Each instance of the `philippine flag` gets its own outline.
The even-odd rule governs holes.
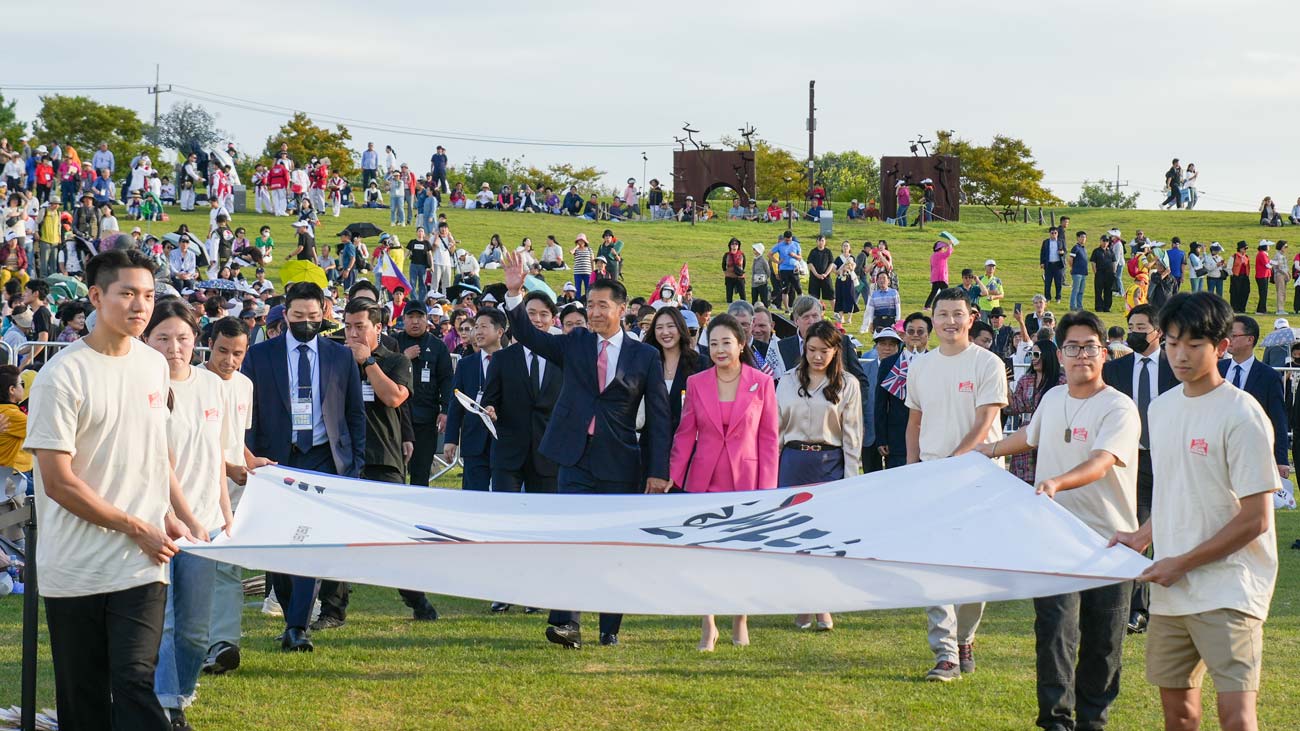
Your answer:
[[[376,265],[376,271],[380,278],[380,283],[383,288],[391,293],[399,287],[403,288],[408,294],[412,291],[410,283],[394,262],[386,250],[378,258]]]

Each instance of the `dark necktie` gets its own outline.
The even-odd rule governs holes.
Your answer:
[[[1137,404],[1141,421],[1140,444],[1143,449],[1149,449],[1148,409],[1151,399],[1151,391],[1149,377],[1150,357],[1142,357],[1141,362],[1141,367],[1137,392]]]
[[[540,367],[538,361],[538,357],[536,353],[530,353],[529,374],[529,379],[534,395],[540,393],[541,384],[540,377]]]
[[[1242,366],[1238,364],[1234,366],[1234,373],[1232,383],[1235,388],[1242,389],[1242,384],[1241,376],[1242,374]]]
[[[297,377],[297,391],[295,397],[308,403],[312,401],[312,371],[310,359],[310,348],[305,344],[300,344],[297,348],[298,354]],[[313,447],[313,427],[294,432],[295,446],[303,453],[307,452]],[[311,419],[314,426],[314,412]]]

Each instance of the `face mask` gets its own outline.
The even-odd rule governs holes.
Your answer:
[[[1126,336],[1126,343],[1134,352],[1141,353],[1145,352],[1149,346],[1149,333],[1143,333],[1129,332]]]
[[[323,322],[300,321],[289,323],[289,330],[294,339],[302,343],[308,343],[319,334],[323,327]]]

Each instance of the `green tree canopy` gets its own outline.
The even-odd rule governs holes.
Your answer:
[[[845,202],[854,199],[862,201],[878,198],[880,187],[880,170],[876,158],[855,151],[824,153],[816,158],[816,177],[823,185],[830,200]]]
[[[953,155],[960,158],[963,191],[971,203],[988,205],[1052,204],[1061,202],[1051,191],[1042,186],[1043,172],[1038,166],[1030,148],[1024,141],[1004,135],[996,135],[990,145],[982,146],[956,136],[955,131],[937,131],[938,143],[933,153],[939,155]]]
[[[102,104],[87,97],[55,95],[41,97],[42,106],[34,124],[34,135],[42,144],[54,141],[75,147],[79,152],[84,162],[88,161],[101,142],[107,143],[116,160],[118,171],[124,170],[131,159],[142,152],[148,154],[158,168],[161,161],[161,153],[158,147],[144,139],[146,127],[134,110],[119,106]]]
[[[305,113],[297,112],[276,133],[267,138],[263,163],[268,164],[273,161],[282,143],[286,144],[290,155],[297,164],[305,164],[312,157],[329,157],[331,164],[331,169],[346,177],[356,174],[359,168],[350,148],[351,134],[343,124],[336,125],[334,130],[315,125]]]
[[[169,111],[161,115],[156,127],[149,126],[146,130],[146,137],[154,144],[186,154],[194,148],[207,149],[229,136],[226,132],[217,128],[215,124],[215,115],[200,105],[186,101],[174,104]]]
[[[15,101],[5,101],[3,94],[0,94],[0,137],[9,141],[11,149],[19,149],[18,141],[26,135],[26,125],[18,120],[15,110]]]
[[[1068,204],[1073,207],[1132,209],[1136,208],[1136,202],[1140,193],[1125,194],[1109,183],[1102,181],[1092,181],[1084,180],[1077,200]]]
[[[767,201],[774,198],[780,201],[800,201],[804,199],[807,186],[804,163],[796,159],[790,151],[777,147],[763,139],[754,138],[755,162],[755,198],[759,201]],[[722,141],[724,145],[732,149],[747,149],[743,141],[733,137],[724,137]]]

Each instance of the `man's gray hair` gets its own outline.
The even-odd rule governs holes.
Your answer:
[[[755,309],[749,302],[742,300],[737,300],[729,304],[727,310],[727,314],[734,316],[744,316],[751,317],[755,314]]]
[[[815,309],[819,311],[824,311],[822,304],[818,299],[808,295],[801,295],[795,301],[792,308],[791,315],[792,319],[797,320],[805,314]]]

